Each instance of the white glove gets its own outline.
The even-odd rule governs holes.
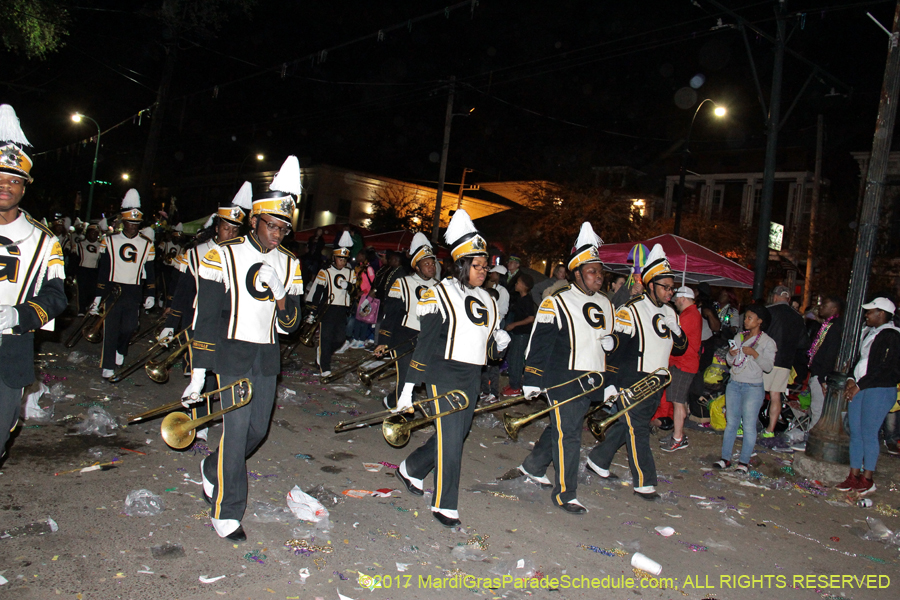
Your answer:
[[[509,333],[501,329],[499,329],[494,332],[493,336],[495,340],[497,347],[498,352],[503,352],[508,346],[511,340]]]
[[[273,294],[276,301],[285,297],[286,291],[275,270],[269,264],[263,264],[258,271],[258,277],[261,282],[267,285]]]
[[[413,403],[413,393],[415,384],[406,382],[404,386],[399,398],[396,410],[395,412],[406,412],[412,409]]]
[[[96,296],[88,311],[89,314],[94,315],[99,315],[99,309],[102,299],[100,296]]]
[[[606,352],[610,352],[614,349],[615,345],[615,339],[611,336],[602,336],[600,339],[602,349]]]
[[[0,332],[16,326],[19,322],[19,317],[17,309],[9,305],[0,306]]]
[[[205,384],[206,374],[206,369],[202,368],[192,368],[191,381],[182,394],[182,405],[187,408],[192,404],[199,402],[201,400],[200,395]]]
[[[316,319],[316,315],[312,313],[305,318],[305,322],[309,324],[313,324],[314,323]]]
[[[617,388],[613,385],[608,385],[604,390],[603,394],[604,398],[604,403],[611,404],[616,398],[618,392]]]
[[[155,300],[153,296],[149,296],[147,297],[146,297],[143,305],[145,310],[149,310],[153,308],[155,304]]]
[[[675,335],[680,335],[682,331],[675,316],[670,315],[665,318],[665,323],[668,329]]]
[[[174,333],[174,329],[170,327],[164,327],[160,332],[157,338],[157,341],[162,341],[172,337]]]
[[[534,386],[523,386],[522,390],[524,395],[526,399],[530,399],[535,398],[540,395],[542,391],[540,387]]]

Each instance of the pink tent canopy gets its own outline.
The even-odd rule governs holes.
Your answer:
[[[655,244],[660,244],[664,250],[672,269],[679,274],[677,278],[678,282],[694,284],[705,282],[715,286],[743,288],[752,288],[754,275],[752,271],[739,265],[731,260],[696,243],[681,237],[670,234],[664,234],[642,242],[650,251]],[[606,269],[617,273],[630,274],[632,266],[628,261],[628,254],[635,244],[634,242],[601,245],[599,253]]]

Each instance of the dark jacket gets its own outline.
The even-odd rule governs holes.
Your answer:
[[[885,388],[896,387],[900,382],[900,331],[893,329],[886,329],[878,334],[873,341],[871,346],[865,375],[857,381],[858,389]]]
[[[788,303],[778,303],[767,307],[771,317],[771,321],[765,331],[777,344],[777,352],[775,360],[775,367],[791,369],[799,348],[808,347],[809,342],[803,318]]]
[[[826,376],[834,370],[840,348],[843,326],[843,318],[840,316],[834,319],[831,324],[819,349],[813,357],[809,367],[810,375],[818,377],[821,383]],[[814,343],[815,339],[813,336],[812,340]]]

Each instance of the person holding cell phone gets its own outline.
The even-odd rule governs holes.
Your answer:
[[[731,467],[733,450],[739,427],[743,426],[743,441],[737,471],[745,473],[749,472],[749,463],[757,437],[758,415],[765,396],[763,375],[773,369],[777,349],[775,341],[764,332],[770,320],[769,311],[763,305],[754,303],[746,308],[743,320],[745,330],[729,341],[730,349],[726,356],[726,361],[731,370],[731,377],[726,389],[726,426],[723,437],[721,459],[713,463],[713,467],[723,469]]]

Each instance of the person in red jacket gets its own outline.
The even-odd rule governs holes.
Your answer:
[[[694,377],[698,371],[702,329],[702,318],[696,305],[694,291],[688,287],[681,287],[676,292],[673,301],[679,313],[679,319],[682,330],[687,338],[689,348],[680,356],[671,355],[669,362],[672,381],[666,391],[667,398],[673,405],[673,418],[674,426],[671,439],[662,442],[661,447],[663,451],[671,452],[688,447],[688,439],[684,432],[684,422],[688,413],[688,392]]]

